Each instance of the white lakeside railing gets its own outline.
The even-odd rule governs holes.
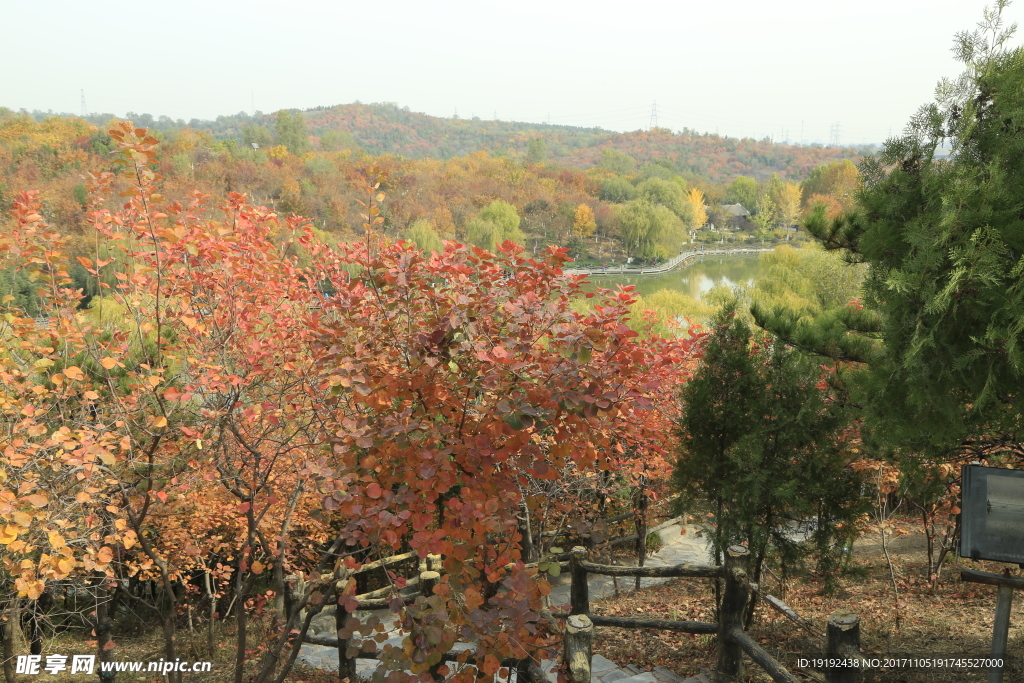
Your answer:
[[[611,268],[563,268],[564,274],[577,275],[651,275],[663,273],[673,270],[685,262],[694,259],[705,256],[722,255],[752,254],[770,252],[773,248],[765,247],[763,248],[711,249],[700,251],[685,251],[672,258],[668,262],[654,266],[630,267],[623,263]]]

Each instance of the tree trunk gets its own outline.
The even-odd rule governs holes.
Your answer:
[[[3,613],[2,633],[3,639],[3,670],[6,683],[16,683],[15,666],[15,648],[17,631],[20,627],[21,610],[17,598],[12,598],[8,602]]]
[[[647,510],[646,479],[645,475],[641,475],[635,493],[635,525],[637,536],[636,547],[638,566],[643,568],[646,558],[647,522]],[[641,577],[637,576],[635,579],[635,589],[639,590],[641,586]]]
[[[520,528],[523,539],[523,550],[522,554],[524,563],[530,563],[534,561],[535,557],[535,553],[529,507],[524,502],[522,506],[523,512]]]
[[[209,620],[207,632],[207,644],[211,660],[216,649],[215,634],[214,630],[217,617],[217,599],[211,575],[208,571],[204,575],[204,583],[208,598],[210,602],[209,609]]]
[[[112,633],[113,627],[110,592],[104,585],[107,578],[101,573],[96,576],[94,587],[96,591],[96,603],[94,628],[97,638],[97,660],[99,664],[99,680],[105,683],[110,681],[114,681],[116,677],[116,671],[103,671],[103,663],[113,662]]]
[[[39,608],[38,600],[35,600],[30,603],[30,608],[28,614],[28,634],[30,655],[41,655],[42,651],[42,631],[39,625],[39,616],[38,612]]]
[[[236,613],[236,649],[234,679],[234,683],[242,683],[247,641],[247,615],[245,607],[245,602],[248,597],[241,567],[247,554],[244,551],[240,559],[236,584],[237,592],[235,598],[237,602]]]
[[[717,508],[714,533],[715,540],[714,545],[714,560],[716,565],[721,565],[723,560],[722,555],[722,542],[721,521],[723,510],[723,501],[721,497],[717,497]],[[720,617],[720,608],[722,597],[722,579],[717,577],[714,580],[715,608],[716,619]]]
[[[770,536],[767,536],[762,543],[758,544],[753,557],[753,582],[760,585],[762,580],[762,570],[767,554],[767,550],[770,540]],[[759,597],[757,593],[753,593],[750,598],[744,619],[744,629],[748,630],[752,623],[755,613]],[[772,530],[774,522],[774,514],[770,512],[766,515],[765,522],[765,527]],[[748,540],[751,546],[753,546],[752,542]]]
[[[926,539],[927,573],[927,577],[930,584],[934,585],[933,575],[934,573],[934,560],[935,530],[934,525],[929,523],[929,514],[923,505],[921,508],[922,522]]]
[[[342,631],[345,627],[350,614],[344,607],[344,600],[339,599],[335,612],[335,621],[337,640],[337,648],[339,663],[338,675],[340,679],[348,679],[351,683],[355,683],[356,669],[356,661],[347,657],[346,652],[349,645],[349,638],[342,638]]]
[[[420,573],[420,594],[425,598],[431,597],[434,593],[434,588],[439,584],[441,576],[437,571],[430,570]],[[435,664],[429,667],[429,673],[432,679],[439,682],[444,680],[445,676],[440,673],[440,668],[444,662],[443,658]],[[434,564],[428,555],[428,567]]]
[[[718,658],[717,672],[719,681],[740,681],[743,676],[743,649],[728,635],[734,628],[741,629],[749,592],[747,569],[749,558],[749,551],[741,546],[732,546],[725,552],[725,589],[719,613]]]

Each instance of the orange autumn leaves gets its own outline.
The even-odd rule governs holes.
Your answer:
[[[576,314],[569,303],[583,293],[581,280],[561,274],[566,252],[552,247],[536,261],[508,242],[495,254],[453,243],[429,257],[405,244],[389,244],[373,232],[384,195],[371,181],[366,207],[367,239],[333,248],[317,241],[303,218],[281,219],[233,192],[219,206],[197,191],[186,204],[163,199],[155,138],[126,124],[110,132],[122,151],[121,168],[133,185],[110,200],[111,175],[93,177],[90,218],[96,232],[96,254],[79,260],[101,290],[89,310],[78,309],[82,294],[72,288],[63,238],[43,222],[39,196],[25,193],[14,206],[15,228],[2,243],[8,266],[27,270],[40,288],[48,318],[37,322],[9,305],[4,310],[0,450],[0,533],[4,567],[20,595],[37,598],[49,580],[159,578],[169,585],[193,571],[207,572],[220,582],[270,574],[311,576],[310,586],[328,588],[345,564],[323,551],[333,543],[348,555],[366,548],[382,555],[402,546],[444,555],[445,579],[429,604],[410,616],[410,629],[431,632],[441,620],[481,633],[480,643],[513,657],[544,641],[533,626],[545,584],[519,562],[522,539],[516,522],[524,483],[625,464],[617,443],[630,445],[629,461],[666,450],[672,414],[656,409],[671,397],[700,351],[699,339],[639,339],[626,323],[635,297],[629,291],[603,293],[592,312]],[[426,666],[439,646],[428,638],[409,650]],[[481,583],[506,585],[516,602],[481,590]],[[480,595],[481,602],[462,603],[455,595]]]

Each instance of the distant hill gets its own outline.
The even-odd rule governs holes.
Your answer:
[[[328,131],[348,132],[363,150],[371,154],[394,154],[414,158],[451,158],[483,150],[492,155],[525,157],[531,139],[543,138],[549,162],[582,168],[594,167],[600,163],[602,150],[611,149],[628,154],[642,165],[661,160],[670,162],[680,172],[718,182],[744,174],[762,180],[774,173],[796,180],[803,179],[814,167],[834,161],[861,156],[863,150],[775,144],[768,141],[700,134],[689,130],[675,133],[663,128],[622,133],[596,128],[472,119],[441,118],[411,111],[393,104],[355,104],[306,110],[305,115],[309,132],[319,137]],[[268,119],[263,125],[273,125]]]
[[[507,156],[526,159],[531,141],[542,138],[546,161],[584,169],[599,165],[605,148],[628,154],[639,166],[659,162],[685,175],[722,183],[742,174],[764,180],[774,172],[795,182],[804,179],[814,167],[834,161],[858,158],[870,149],[775,144],[770,141],[702,134],[689,130],[675,132],[661,128],[620,133],[603,129],[492,120],[445,118],[418,113],[392,103],[366,104],[358,103],[316,108],[304,111],[308,133],[318,139],[333,131],[369,155],[397,155],[413,159],[436,158],[445,160],[485,150],[490,156]],[[136,124],[164,131],[186,128],[202,130],[220,139],[242,139],[245,127],[255,125],[274,133],[275,117],[272,113],[252,116],[244,112],[210,121],[194,119],[188,122],[143,114],[128,114]],[[99,125],[106,123],[105,115],[93,115],[86,118]],[[34,111],[36,119],[47,116]]]

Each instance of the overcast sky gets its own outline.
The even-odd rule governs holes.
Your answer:
[[[955,32],[974,28],[989,0],[742,0],[672,1],[532,0],[490,3],[477,0],[394,0],[390,2],[225,0],[150,2],[12,0],[4,5],[0,60],[0,106],[79,113],[82,89],[90,112],[163,114],[188,120],[245,111],[387,101],[433,115],[542,122],[632,130],[649,127],[655,100],[658,125],[676,130],[686,127],[725,135],[827,142],[835,124],[843,143],[879,142],[899,131],[918,107],[932,98],[936,80],[962,71],[949,52]],[[1024,3],[1007,8],[1008,24],[1024,17]]]

